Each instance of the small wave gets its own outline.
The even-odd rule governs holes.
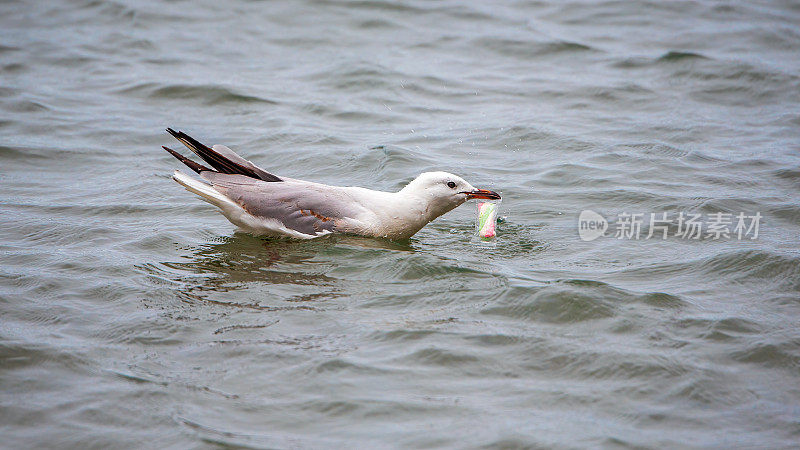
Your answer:
[[[538,173],[536,177],[536,182],[546,186],[552,186],[563,187],[567,186],[576,187],[586,186],[595,189],[604,186],[615,186],[618,184],[612,180],[614,174],[609,171],[580,164],[572,163],[564,163],[552,168]]]
[[[641,150],[643,154],[658,156],[663,156],[671,158],[681,158],[689,154],[689,151],[678,148],[667,144],[655,142],[645,142],[641,143],[626,144],[625,147]]]
[[[639,56],[627,57],[620,59],[616,59],[610,66],[622,69],[634,69],[651,67],[661,65],[665,66],[669,64],[673,65],[684,62],[689,63],[696,61],[709,60],[712,59],[699,53],[684,51],[669,51],[656,58]],[[685,67],[685,65],[681,65],[678,67]]]
[[[792,371],[797,371],[800,367],[800,355],[797,350],[800,346],[800,340],[792,340],[783,342],[757,342],[747,346],[746,348],[734,351],[729,355],[735,360],[740,362],[756,364],[766,367],[775,368],[783,368]]]
[[[319,69],[304,76],[305,80],[318,82],[322,85],[335,91],[342,91],[362,94],[366,91],[374,92],[379,91],[390,92],[398,86],[409,77],[394,69],[374,62],[362,62],[357,64],[345,63],[339,63],[320,67]]]
[[[223,448],[329,448],[347,447],[343,442],[327,437],[323,438],[301,434],[294,434],[280,431],[258,432],[249,430],[245,432],[241,431],[241,426],[234,426],[224,423],[213,417],[206,420],[193,419],[178,414],[173,417],[174,421],[183,426],[202,441],[205,446],[210,445]]]
[[[710,59],[702,54],[685,51],[670,51],[657,58],[657,61],[671,62],[687,60],[696,59]]]
[[[584,100],[589,99],[594,99],[601,103],[612,103],[630,101],[636,102],[647,101],[653,101],[657,94],[653,90],[633,81],[623,83],[613,86],[587,86],[573,90],[570,95],[578,96]]]
[[[405,361],[411,363],[420,363],[426,365],[430,365],[448,367],[456,367],[471,364],[480,364],[481,359],[474,355],[462,353],[435,347],[428,347],[417,351],[402,358]]]
[[[793,167],[791,168],[782,168],[774,171],[773,175],[783,180],[788,181],[797,186],[800,186],[800,167]]]
[[[0,145],[0,157],[7,158],[12,160],[27,157],[28,154],[22,148],[6,146],[4,145]]]
[[[614,315],[614,305],[595,293],[587,292],[592,290],[573,288],[555,285],[542,288],[520,287],[512,287],[502,295],[497,305],[486,308],[481,312],[485,314],[505,316],[516,319],[523,319],[551,323],[572,323],[595,319],[610,317]]]
[[[429,10],[403,2],[368,0],[347,1],[345,6],[349,9],[361,9],[375,11],[395,12],[421,14],[425,13]],[[326,3],[340,6],[344,5],[339,2],[329,0],[325,0],[320,3]]]
[[[270,322],[262,324],[237,324],[226,326],[219,328],[212,333],[215,335],[235,331],[242,330],[263,329],[277,324],[280,320],[275,320]]]
[[[671,396],[681,399],[689,399],[694,402],[709,405],[726,405],[730,406],[737,405],[746,404],[757,399],[757,394],[751,390],[737,386],[730,377],[720,373],[712,372],[698,379],[687,379],[685,382],[677,384],[675,389],[668,393]]]
[[[19,113],[37,113],[47,111],[49,111],[51,108],[44,104],[36,101],[30,100],[22,100],[18,101],[12,102],[4,107],[8,111]]]
[[[163,99],[184,99],[200,101],[203,105],[216,105],[228,103],[254,103],[277,104],[277,102],[264,98],[253,95],[241,94],[231,89],[217,85],[190,85],[178,84],[165,86],[159,83],[144,83],[135,86],[119,90],[118,93],[128,95],[158,100]]]
[[[757,323],[742,317],[728,317],[718,318],[690,317],[677,321],[677,327],[686,332],[690,333],[693,337],[711,341],[724,342],[734,341],[748,335],[756,335],[763,332],[763,327]]]
[[[708,151],[698,150],[697,149],[690,151],[684,158],[684,162],[699,166],[704,165],[715,166],[721,163],[727,163],[727,160],[713,155]]]
[[[693,264],[695,268],[715,277],[721,276],[727,276],[740,281],[767,281],[778,284],[795,291],[800,291],[800,286],[797,282],[800,277],[800,258],[786,255],[781,255],[759,250],[747,250],[720,254]]]
[[[573,369],[579,376],[591,379],[610,379],[614,380],[625,379],[639,379],[651,381],[655,379],[677,378],[688,373],[690,370],[681,360],[654,355],[646,356],[609,351],[596,355],[583,355]]]
[[[23,64],[19,63],[9,63],[11,64],[6,64],[2,66],[2,71],[8,74],[13,73],[20,72],[28,68],[27,67],[27,66]]]
[[[357,21],[354,25],[358,28],[368,30],[389,30],[398,29],[402,28],[401,24],[397,22],[388,20],[381,18],[371,18]]]
[[[543,42],[529,41],[491,37],[484,37],[471,40],[471,44],[477,47],[486,49],[504,56],[527,59],[539,58],[539,57],[563,54],[571,54],[598,50],[587,45],[579,43],[567,41],[553,41]]]
[[[372,337],[378,341],[391,342],[408,342],[421,340],[436,335],[437,331],[430,329],[398,329],[386,332],[383,331],[375,333]]]
[[[336,358],[328,359],[316,365],[314,369],[317,373],[334,375],[340,377],[352,377],[361,375],[370,376],[385,375],[388,371],[376,367],[359,364],[341,358]]]
[[[13,46],[9,46],[0,44],[0,54],[9,53],[19,51],[21,50],[21,48]]]
[[[574,323],[617,316],[621,313],[621,305],[639,304],[649,308],[668,309],[682,308],[688,303],[676,295],[663,292],[636,293],[619,288],[597,280],[566,279],[556,281],[543,287],[523,287],[517,286],[507,289],[492,306],[484,309],[481,313],[552,323]]]
[[[0,97],[12,97],[21,92],[19,91],[21,90],[12,88],[0,86]]]
[[[794,205],[784,205],[780,206],[776,206],[769,209],[769,213],[779,219],[781,219],[792,225],[800,223],[800,206]]]

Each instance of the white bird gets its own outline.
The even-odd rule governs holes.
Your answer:
[[[500,195],[490,190],[477,189],[458,176],[444,172],[424,172],[398,192],[377,191],[358,187],[341,187],[276,176],[265,171],[223,145],[206,146],[184,133],[167,128],[168,132],[205,161],[211,168],[199,164],[166,147],[162,147],[198,174],[206,183],[175,170],[173,179],[206,201],[218,207],[227,219],[242,230],[257,235],[309,239],[336,232],[400,240],[409,238],[431,221],[455,208],[470,199],[500,199]]]

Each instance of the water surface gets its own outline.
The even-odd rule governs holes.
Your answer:
[[[239,447],[275,448],[408,447],[793,447],[800,438],[800,58],[800,10],[794,2],[721,3],[717,2],[384,2],[374,1],[229,2],[71,1],[0,3],[0,433],[8,448]],[[162,130],[169,125],[210,144],[223,142],[274,173],[328,183],[397,190],[423,170],[447,170],[504,195],[496,248],[472,244],[474,206],[463,206],[426,227],[407,243],[335,236],[308,242],[272,241],[239,233],[219,214],[169,179],[179,164],[159,146],[177,144]],[[615,239],[613,219],[622,213],[762,214],[758,239]],[[578,237],[578,214],[588,208],[613,220],[606,236],[586,243]]]

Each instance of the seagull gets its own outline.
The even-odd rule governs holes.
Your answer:
[[[333,233],[342,233],[399,240],[408,239],[431,221],[471,199],[500,199],[500,195],[490,190],[477,189],[460,177],[446,172],[424,172],[398,192],[386,192],[357,187],[334,186],[274,175],[246,160],[225,145],[215,145],[210,148],[183,132],[167,128],[168,132],[211,167],[207,167],[189,159],[172,149],[162,146],[168,152],[199,175],[203,182],[176,169],[172,178],[188,190],[219,209],[224,216],[241,230],[256,235],[310,239]]]

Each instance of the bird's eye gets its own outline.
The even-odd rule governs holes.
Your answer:
[[[456,183],[452,181],[448,181],[450,182],[447,182],[447,186],[450,188],[454,188],[456,187]]]

